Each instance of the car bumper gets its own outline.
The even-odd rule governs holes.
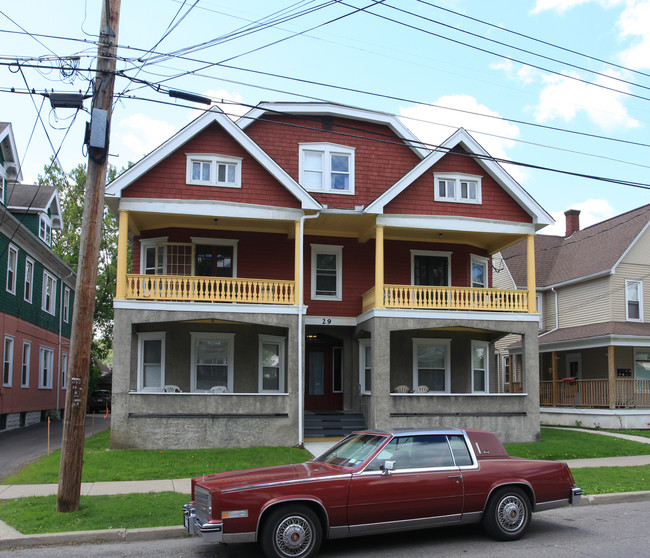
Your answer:
[[[221,543],[223,539],[223,523],[214,523],[202,522],[196,515],[194,507],[189,504],[183,505],[184,519],[184,525],[189,535],[200,535],[206,543]]]
[[[581,488],[576,487],[571,489],[571,493],[570,502],[571,505],[576,505],[580,504],[583,491]]]

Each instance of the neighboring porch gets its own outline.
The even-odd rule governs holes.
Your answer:
[[[540,382],[540,405],[544,407],[559,407],[609,409],[622,409],[643,408],[650,409],[650,380],[646,379],[591,379],[583,380],[570,377],[561,380]]]

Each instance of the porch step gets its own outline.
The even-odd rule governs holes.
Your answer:
[[[320,412],[307,412],[305,415],[304,436],[309,438],[330,437],[342,437],[354,431],[366,429],[365,418],[361,413],[338,411],[322,411]]]

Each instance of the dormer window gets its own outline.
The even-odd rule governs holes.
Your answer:
[[[307,143],[300,145],[300,183],[306,190],[333,193],[354,194],[354,148],[328,143]]]
[[[50,219],[46,214],[41,214],[39,218],[39,238],[45,242],[49,246],[51,246],[52,234],[52,224]]]
[[[434,200],[444,202],[467,203],[479,204],[482,202],[481,191],[481,176],[457,174],[442,174],[434,173]]]
[[[222,155],[204,154],[187,154],[187,160],[186,183],[191,184],[237,188],[241,187],[241,174],[242,158]]]

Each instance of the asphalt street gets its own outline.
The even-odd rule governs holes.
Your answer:
[[[48,436],[49,438],[49,450],[54,451],[61,448],[63,428],[63,420],[50,422],[48,435],[48,422],[44,421],[24,428],[13,429],[0,432],[0,481],[15,472],[22,467],[46,455],[48,451]],[[110,416],[105,419],[103,414],[95,414],[86,416],[85,436],[89,437],[110,427]]]

